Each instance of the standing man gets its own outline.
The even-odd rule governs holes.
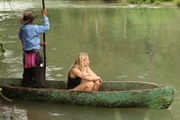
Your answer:
[[[40,88],[44,88],[44,75],[43,71],[44,67],[43,66],[43,62],[42,58],[40,54],[40,50],[42,45],[45,45],[44,41],[40,43],[40,40],[39,35],[44,33],[50,29],[50,26],[48,17],[46,16],[47,14],[46,8],[42,10],[43,21],[43,25],[34,25],[33,23],[34,19],[38,16],[33,16],[32,12],[25,12],[22,17],[19,18],[19,22],[23,25],[20,29],[19,34],[18,33],[20,41],[21,40],[23,48],[23,65],[24,69],[23,74],[23,78],[21,82],[21,86],[26,87],[30,86],[34,80],[36,82],[36,86],[34,87]]]

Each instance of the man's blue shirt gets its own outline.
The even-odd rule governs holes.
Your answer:
[[[48,17],[44,17],[43,20],[43,25],[35,25],[31,24],[23,25],[20,30],[19,33],[19,37],[22,41],[23,45],[23,50],[25,51],[34,50],[32,49],[40,50],[41,46],[40,48],[40,40],[39,35],[44,33],[50,29],[50,26]]]

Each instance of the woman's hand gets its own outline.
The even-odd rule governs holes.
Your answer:
[[[102,83],[102,79],[100,77],[99,82]]]
[[[100,80],[102,79],[98,76],[93,76],[92,81],[95,81]]]

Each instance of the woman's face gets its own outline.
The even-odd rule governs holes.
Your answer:
[[[83,61],[84,62],[84,66],[89,66],[90,60],[89,62],[89,57],[87,55]]]

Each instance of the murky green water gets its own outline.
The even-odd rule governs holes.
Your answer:
[[[179,23],[180,17],[180,9],[176,8],[166,8],[158,7],[138,6],[132,5],[125,7],[116,6],[115,4],[109,4],[97,2],[91,2],[77,1],[73,2],[54,0],[46,0],[46,5],[51,25],[51,29],[46,33],[47,49],[47,79],[66,79],[67,72],[73,61],[76,54],[81,51],[88,52],[91,62],[91,68],[104,80],[115,80],[124,81],[128,80],[139,81],[147,81],[165,85],[173,85],[179,92],[180,64],[180,27]],[[179,120],[180,115],[179,110],[180,93],[176,92],[174,101],[169,110],[130,109],[116,109],[96,108],[54,104],[53,105],[45,103],[28,102],[29,106],[24,102],[16,102],[17,106],[28,110],[28,118],[31,120],[40,120],[51,119],[47,117],[52,113],[56,113],[58,118],[52,118],[53,120],[57,119],[70,120],[96,119],[119,120],[159,120],[160,118],[166,120]],[[22,47],[17,35],[21,25],[19,24],[17,19],[24,11],[29,10],[39,15],[34,22],[41,25],[42,21],[40,13],[42,8],[41,1],[33,0],[14,0],[9,4],[6,2],[0,2],[0,33],[3,34],[3,41],[0,42],[3,43],[6,50],[5,56],[0,58],[0,77],[21,77],[22,73]]]
[[[120,108],[122,109],[116,108],[111,108],[91,107],[74,105],[70,105],[51,103],[41,102],[19,101],[17,100],[13,102],[15,102],[17,107],[22,110],[26,109],[27,111],[27,116],[29,120],[86,120],[135,120],[175,120],[170,110],[166,109],[142,109],[136,108],[138,109],[128,108]],[[26,120],[25,116],[23,120]]]

